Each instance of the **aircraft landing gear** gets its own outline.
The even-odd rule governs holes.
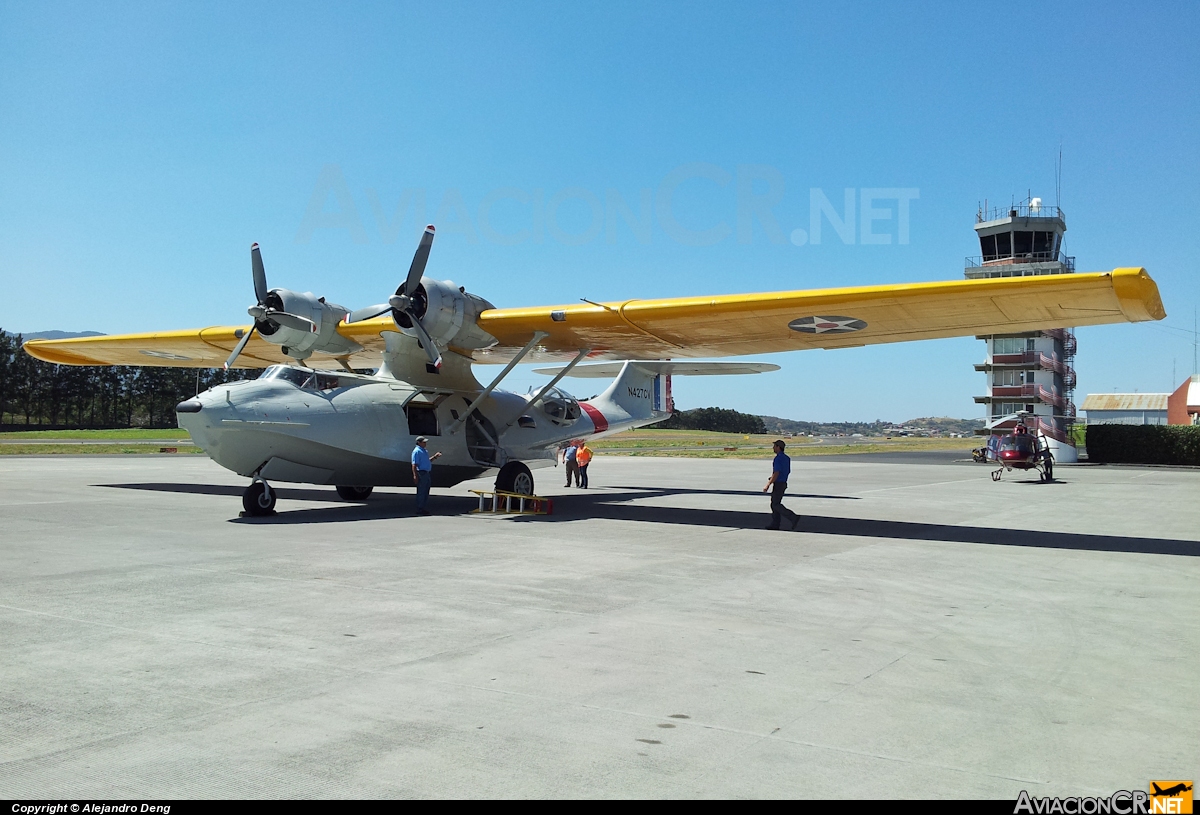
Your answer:
[[[514,461],[506,464],[502,467],[497,477],[495,487],[496,491],[513,493],[523,495],[534,495],[534,481],[530,469],[521,462]]]
[[[337,486],[336,490],[339,497],[346,501],[355,502],[365,501],[373,492],[373,486]]]
[[[242,502],[246,514],[252,516],[265,516],[273,514],[276,501],[276,494],[263,479],[255,479],[244,492]]]

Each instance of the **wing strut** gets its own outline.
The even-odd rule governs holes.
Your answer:
[[[525,411],[539,400],[591,352],[592,348],[583,348],[571,362],[560,370],[534,397],[528,400],[522,408],[501,430],[501,435],[516,422]]]
[[[469,406],[463,414],[451,424],[447,430],[448,435],[454,435],[465,423],[467,419],[522,359],[530,352],[544,339],[550,335],[540,330],[534,332],[533,337],[513,358],[493,381],[481,393]]]

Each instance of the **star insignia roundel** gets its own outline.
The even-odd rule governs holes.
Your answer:
[[[808,316],[795,319],[788,323],[789,328],[804,333],[829,334],[847,333],[857,331],[866,327],[867,323],[860,319],[842,316]]]

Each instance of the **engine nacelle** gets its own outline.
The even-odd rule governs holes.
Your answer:
[[[414,298],[415,302],[414,311],[431,338],[441,347],[452,346],[468,350],[482,349],[496,344],[497,340],[478,327],[477,318],[482,311],[494,308],[491,303],[458,287],[451,281],[439,281],[424,276]],[[392,316],[400,331],[410,336],[418,337],[407,315],[393,309]]]
[[[280,324],[269,317],[256,322],[257,330],[266,341],[282,346],[285,353],[294,359],[303,360],[315,352],[338,356],[342,356],[361,350],[361,346],[339,334],[336,329],[349,310],[341,306],[329,303],[310,292],[299,293],[280,288],[270,290],[263,305],[269,310],[280,311],[310,320],[317,328],[317,332]]]

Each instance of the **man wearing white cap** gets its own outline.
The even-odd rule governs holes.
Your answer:
[[[427,508],[428,500],[431,484],[432,461],[440,457],[443,453],[437,452],[430,456],[426,449],[428,438],[420,435],[416,440],[416,444],[411,457],[413,479],[416,486],[416,515],[432,515]]]

